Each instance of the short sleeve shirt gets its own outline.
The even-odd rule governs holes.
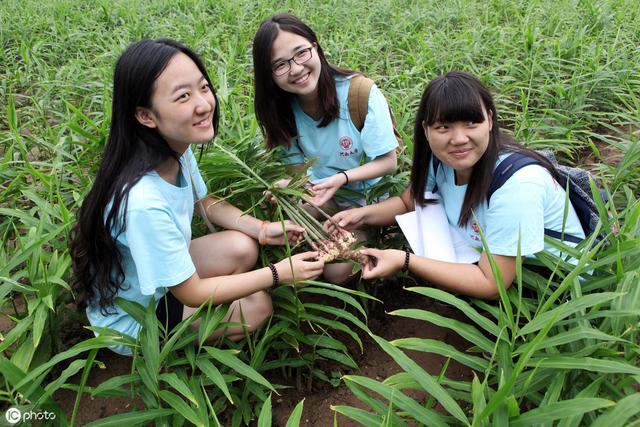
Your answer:
[[[544,243],[544,228],[584,238],[584,232],[574,209],[569,202],[566,222],[563,221],[567,197],[565,191],[542,166],[536,165],[526,166],[514,173],[510,179],[492,195],[489,205],[485,200],[475,211],[475,215],[465,227],[457,226],[466,191],[468,185],[456,185],[454,170],[441,162],[435,181],[442,199],[449,224],[455,226],[472,246],[482,247],[480,229],[484,234],[491,254],[510,256],[517,256],[519,236],[522,256],[531,256],[544,249],[559,255],[557,250]],[[433,164],[431,162],[426,189],[432,189],[434,181]],[[508,154],[499,155],[497,166]]]
[[[348,107],[348,92],[352,77],[336,77],[336,89],[340,107],[339,116],[325,127],[317,127],[321,120],[314,120],[303,111],[296,99],[291,102],[299,137],[294,138],[289,149],[285,150],[287,155],[286,162],[294,164],[304,163],[305,159],[315,161],[308,171],[311,181],[321,180],[340,172],[360,166],[362,160],[366,163],[395,149],[398,144],[394,135],[393,126],[387,102],[378,88],[374,84],[370,93],[366,118],[361,132],[356,129],[351,120]],[[362,182],[358,182],[347,185],[351,189],[363,193],[368,186],[372,186],[380,180],[380,177]]]
[[[179,284],[193,275],[196,270],[189,253],[189,247],[191,239],[191,224],[196,197],[203,198],[207,193],[205,184],[200,174],[192,150],[188,149],[180,159],[180,172],[177,186],[167,182],[154,171],[148,172],[130,190],[125,214],[126,220],[126,229],[116,237],[117,247],[122,257],[122,264],[124,272],[124,281],[116,296],[131,301],[136,302],[146,307],[154,296],[156,303],[165,295],[169,287]],[[135,338],[138,334],[140,325],[122,309],[115,304],[109,308],[107,317],[101,313],[99,306],[88,305],[87,316],[93,326],[108,327]],[[130,355],[131,351],[127,347],[119,346],[111,348],[119,354]],[[195,192],[192,182],[197,186]],[[191,167],[191,175],[187,166]]]

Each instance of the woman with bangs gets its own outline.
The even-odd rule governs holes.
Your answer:
[[[332,214],[348,207],[365,205],[366,193],[385,175],[393,173],[397,165],[396,149],[398,145],[388,105],[380,90],[374,84],[369,94],[366,118],[360,131],[352,121],[348,108],[349,89],[353,78],[360,73],[339,68],[329,64],[313,30],[298,18],[282,12],[263,21],[254,38],[253,51],[256,117],[265,136],[268,149],[283,147],[286,161],[293,169],[306,168],[311,184],[309,202]],[[333,283],[342,283],[351,275],[351,264],[333,264],[325,267],[324,278]],[[348,190],[346,200],[333,197],[342,186]],[[283,179],[274,184],[280,187],[286,187],[291,179]],[[366,237],[360,229],[357,234],[360,241]],[[309,208],[312,215],[317,213],[315,209]]]
[[[377,204],[340,212],[333,217],[340,227],[348,229],[365,225],[390,225],[395,223],[395,216],[415,210],[416,205],[423,206],[431,202],[425,192],[439,193],[449,224],[455,226],[469,244],[482,250],[481,230],[489,249],[501,272],[503,282],[508,288],[515,277],[516,259],[519,241],[521,256],[531,256],[547,248],[544,241],[545,228],[584,238],[582,227],[573,207],[569,203],[568,216],[564,220],[566,192],[557,182],[554,166],[543,156],[516,143],[499,129],[498,116],[492,96],[477,78],[464,72],[449,72],[431,81],[423,93],[414,124],[414,151],[410,186],[400,195]],[[381,250],[366,248],[361,252],[371,257],[372,263],[363,267],[363,279],[386,277],[400,270],[408,271],[448,291],[490,300],[498,296],[498,287],[486,252],[482,251],[479,261],[473,264],[445,262],[415,255],[406,250]],[[520,152],[536,159],[539,163],[523,167],[513,174],[492,196],[490,205],[487,198],[496,166],[512,152]]]

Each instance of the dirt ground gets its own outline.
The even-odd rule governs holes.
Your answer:
[[[461,350],[468,348],[472,345],[449,330],[421,321],[389,315],[385,313],[400,308],[418,308],[427,309],[449,317],[464,320],[464,316],[454,308],[446,306],[405,290],[395,281],[391,281],[379,291],[378,297],[385,303],[373,306],[369,321],[369,326],[373,333],[389,340],[406,337],[433,338],[449,344]],[[345,405],[363,407],[344,384],[334,387],[327,383],[316,380],[311,393],[290,388],[273,397],[273,425],[284,426],[296,404],[304,398],[304,410],[301,424],[307,426],[331,426],[334,422],[334,413],[331,409],[331,405]],[[360,369],[356,371],[350,372],[341,366],[341,372],[373,378],[380,381],[401,370],[383,350],[368,336],[360,333],[364,349],[362,353],[354,346],[352,354]],[[101,398],[91,399],[85,394],[82,399],[77,417],[77,425],[84,425],[90,421],[121,413],[129,412],[134,404],[142,409],[142,403],[138,400],[121,397]],[[88,381],[88,385],[95,386],[114,376],[127,374],[130,370],[130,359],[102,349],[96,358],[105,364],[106,369],[93,369]],[[409,356],[431,374],[436,375],[440,373],[445,358],[436,355],[411,351]],[[68,390],[60,390],[54,397],[65,413],[71,414],[76,394]],[[446,374],[449,379],[471,379],[472,373],[470,369],[451,361]],[[352,426],[358,424],[338,414],[337,418],[339,426]],[[411,395],[415,398],[424,397]],[[71,382],[78,382],[77,378]]]

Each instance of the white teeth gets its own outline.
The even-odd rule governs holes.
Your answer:
[[[298,84],[304,82],[308,78],[309,74],[306,74],[300,78],[293,81],[294,84]]]

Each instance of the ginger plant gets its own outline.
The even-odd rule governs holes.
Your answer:
[[[221,172],[234,177],[234,181],[226,188],[232,192],[237,191],[245,191],[250,187],[252,192],[263,191],[263,196],[259,204],[269,197],[288,218],[306,229],[305,238],[307,244],[313,249],[319,251],[325,262],[330,262],[336,260],[350,260],[362,265],[368,259],[353,247],[357,240],[353,233],[339,227],[334,223],[336,229],[341,230],[337,233],[331,233],[322,226],[322,224],[304,207],[311,206],[329,221],[334,221],[320,208],[304,203],[305,192],[304,188],[308,181],[305,175],[296,174],[287,187],[280,188],[271,184],[256,172],[254,168],[241,159],[232,151],[215,141],[213,144],[225,157],[212,168],[209,174],[216,171]],[[277,179],[273,170],[269,170],[267,179],[273,182]]]

